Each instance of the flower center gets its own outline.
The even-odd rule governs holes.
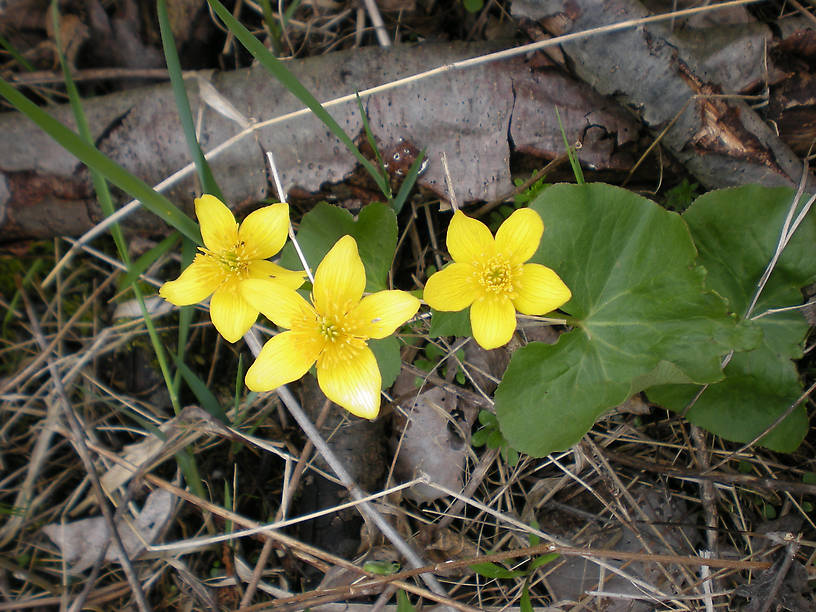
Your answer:
[[[365,338],[359,336],[356,332],[358,326],[354,317],[349,314],[351,304],[337,304],[326,314],[317,313],[316,319],[312,319],[311,326],[312,330],[316,330],[325,343],[317,362],[323,367],[335,367],[342,363],[346,363],[354,358],[365,345]]]
[[[485,292],[509,296],[514,293],[513,280],[515,271],[513,265],[502,256],[496,255],[477,265],[476,276],[479,284]]]
[[[329,342],[335,342],[341,334],[341,328],[333,321],[326,317],[320,317],[318,321],[319,333]]]
[[[221,270],[222,276],[222,283],[237,280],[241,280],[247,278],[249,273],[248,270],[251,259],[245,256],[245,243],[241,241],[237,242],[229,251],[216,252],[200,247],[200,250],[218,264]]]

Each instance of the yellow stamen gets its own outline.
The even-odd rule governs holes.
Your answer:
[[[335,342],[340,334],[338,327],[334,322],[326,317],[321,317],[318,322],[319,332],[328,342]]]
[[[515,295],[513,279],[517,276],[521,266],[514,266],[504,257],[500,255],[496,255],[484,261],[478,262],[474,262],[475,274],[478,284],[487,292],[493,294],[504,295],[511,298]]]

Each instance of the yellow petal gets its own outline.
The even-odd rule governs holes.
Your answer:
[[[356,241],[351,236],[346,235],[339,240],[326,255],[318,267],[314,276],[313,299],[317,311],[323,315],[330,316],[341,316],[358,302],[362,296],[366,283],[365,270],[358,253]]]
[[[278,282],[267,279],[247,279],[240,283],[240,294],[255,311],[260,312],[274,323],[280,327],[290,329],[298,322],[308,318],[317,319],[312,306],[297,293]]]
[[[228,341],[233,343],[239,340],[250,328],[257,318],[258,310],[254,309],[238,292],[238,283],[230,283],[215,292],[211,298],[210,307],[210,314],[213,324],[221,335]]]
[[[538,248],[544,228],[543,222],[537,212],[529,208],[522,208],[511,214],[502,224],[498,230],[495,238],[497,251],[503,254],[514,264],[520,264],[525,262],[533,256]]]
[[[428,280],[424,289],[423,298],[427,304],[436,310],[443,311],[457,311],[462,310],[474,302],[482,293],[474,275],[474,268],[470,263],[453,263],[433,274]]]
[[[571,291],[552,269],[538,264],[525,264],[522,269],[521,274],[514,282],[514,288],[517,294],[513,301],[517,310],[523,314],[534,315],[545,314],[565,304],[571,297]]]
[[[201,302],[216,290],[224,278],[222,267],[210,257],[203,254],[197,254],[192,262],[182,273],[178,279],[164,283],[159,291],[159,295],[168,301],[178,306],[188,305]]]
[[[269,391],[300,378],[307,372],[316,359],[318,352],[306,350],[303,347],[311,347],[314,343],[303,343],[297,334],[293,332],[285,332],[275,336],[266,342],[257,358],[246,374],[245,381],[248,388],[253,391]]]
[[[317,362],[317,375],[320,388],[328,398],[358,417],[369,419],[375,418],[379,412],[380,398],[381,376],[374,354],[364,343],[353,349],[346,345],[342,355],[334,354],[334,345],[327,345]]]
[[[303,283],[306,276],[303,271],[292,271],[266,260],[257,260],[249,263],[248,272],[250,278],[261,279],[271,279],[276,281],[291,289],[298,289]]]
[[[289,208],[287,203],[279,203],[258,209],[247,216],[241,224],[238,233],[239,242],[244,242],[244,257],[248,259],[258,259],[265,260],[279,252],[283,246],[287,238],[289,222]]]
[[[203,240],[207,249],[216,253],[220,253],[232,250],[237,243],[238,233],[238,226],[232,213],[227,206],[214,196],[205,194],[195,200],[195,208]]]
[[[401,325],[413,316],[419,308],[420,301],[412,295],[407,292],[396,290],[378,292],[363,298],[350,315],[350,319],[357,322],[355,334],[363,337],[380,339],[390,335]]]
[[[454,261],[464,263],[472,262],[486,255],[492,255],[495,249],[494,239],[489,229],[482,222],[466,216],[460,211],[456,211],[450,223],[447,234],[446,243],[449,252]]]
[[[493,349],[507,344],[510,340],[516,327],[515,309],[512,303],[507,297],[490,295],[475,301],[471,307],[470,318],[473,336],[479,345],[486,349]]]

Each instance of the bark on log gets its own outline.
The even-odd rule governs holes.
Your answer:
[[[602,94],[614,96],[646,124],[655,136],[671,125],[661,142],[708,189],[751,182],[769,185],[795,185],[801,177],[802,164],[766,123],[743,100],[718,96],[722,94],[738,93],[740,70],[726,71],[694,52],[687,42],[671,31],[668,21],[586,38],[562,45],[563,53],[571,60],[575,73]],[[538,20],[555,35],[587,30],[603,25],[649,16],[649,12],[635,0],[524,0],[513,7],[515,12],[524,10],[524,16]],[[753,44],[754,51],[762,51],[762,41],[760,37]],[[744,27],[765,28],[755,25]]]
[[[625,111],[584,84],[551,69],[541,69],[523,57],[441,74],[371,96],[365,102],[374,133],[385,147],[405,138],[421,149],[426,147],[431,164],[420,183],[443,194],[445,185],[439,156],[446,151],[457,196],[461,201],[488,200],[512,188],[509,166],[511,147],[553,158],[564,149],[554,110],[557,104],[569,139],[586,141],[580,153],[583,163],[596,168],[628,169],[635,157],[620,150],[634,147],[640,127]],[[101,218],[85,167],[17,113],[0,114],[0,130],[6,144],[0,148],[0,241],[80,234]],[[273,151],[285,186],[315,191],[324,183],[339,181],[352,172],[356,161],[319,121],[308,115],[261,129],[212,160],[213,172],[231,206],[240,209],[273,193],[267,180],[262,149]],[[87,100],[85,106],[98,148],[149,184],[155,184],[187,164],[189,158],[169,85],[159,85]],[[319,99],[324,101],[465,58],[496,50],[496,45],[428,45],[387,49],[365,48],[288,63],[293,73]],[[260,67],[211,75],[210,83],[246,117],[264,120],[300,109],[302,105]],[[200,140],[205,152],[242,130],[236,123],[206,107]],[[356,101],[329,108],[338,123],[353,137],[361,132],[362,125]],[[191,177],[166,192],[173,201],[190,211],[195,188]],[[145,213],[128,219],[128,229],[157,230],[156,219]],[[203,104],[195,79],[187,83],[194,115]],[[74,125],[68,107],[49,109],[63,122]]]

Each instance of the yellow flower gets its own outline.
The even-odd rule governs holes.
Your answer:
[[[164,283],[158,292],[163,298],[178,306],[188,305],[201,302],[211,295],[210,313],[213,324],[221,335],[230,342],[236,342],[246,333],[256,320],[259,311],[248,304],[238,290],[246,279],[270,279],[294,290],[303,283],[304,273],[287,270],[266,260],[280,251],[286,239],[288,231],[288,206],[285,202],[268,206],[250,213],[239,227],[230,210],[216,197],[206,194],[195,200],[195,208],[205,247],[200,247],[193,261],[176,280]]]
[[[327,254],[315,272],[311,305],[295,291],[269,281],[249,280],[242,284],[241,292],[245,299],[277,325],[288,330],[273,337],[264,346],[245,378],[248,388],[254,391],[268,391],[300,378],[315,364],[319,386],[327,397],[356,416],[372,419],[379,413],[381,376],[374,354],[366,344],[368,338],[378,339],[387,337],[418,311],[420,301],[409,293],[397,290],[381,291],[362,298],[366,282],[365,270],[354,239],[347,235],[340,239]]]
[[[497,348],[509,342],[516,327],[515,310],[528,315],[545,314],[561,306],[571,298],[571,292],[554,271],[542,265],[525,262],[533,256],[538,248],[544,228],[541,218],[535,211],[527,208],[518,210],[502,223],[494,238],[483,223],[456,211],[448,228],[447,247],[454,262],[429,278],[424,290],[424,300],[433,308],[440,311],[459,311],[470,306],[470,319],[474,339],[485,349]]]

